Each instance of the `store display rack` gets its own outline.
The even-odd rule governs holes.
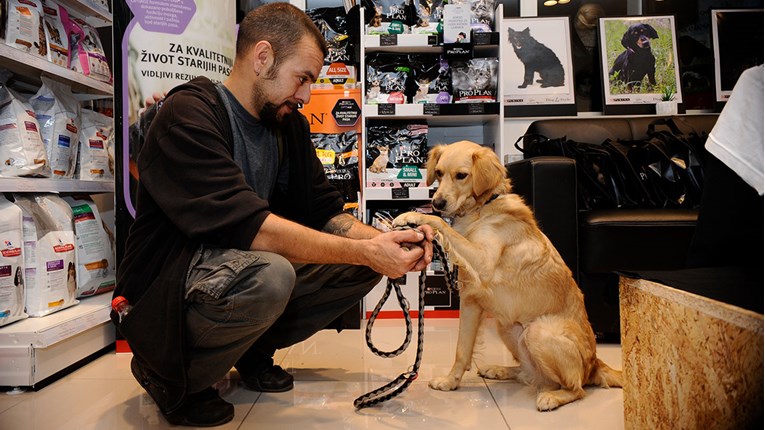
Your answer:
[[[70,366],[115,343],[115,329],[109,319],[111,294],[105,293],[98,296],[81,299],[78,304],[46,316],[21,320],[0,328],[0,385],[17,390],[21,387],[33,387]],[[81,99],[108,98],[114,96],[112,83],[103,82],[49,62],[42,58],[11,47],[0,41],[0,67],[12,71],[15,80],[36,87],[41,85],[41,75],[70,85],[76,96]],[[0,178],[0,192],[55,192],[71,194],[81,193],[86,194],[113,193],[115,189],[114,181],[85,181],[73,179],[27,178]],[[95,27],[112,27],[112,16],[109,12],[94,6],[87,0],[57,0],[73,16],[79,17]]]

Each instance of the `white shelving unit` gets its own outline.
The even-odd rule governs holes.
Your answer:
[[[43,317],[29,318],[0,327],[0,386],[17,387],[34,386],[49,377],[114,343],[116,335],[115,329],[109,318],[111,294],[106,293],[97,296],[80,299],[78,304]],[[84,98],[111,97],[113,93],[113,84],[97,80],[49,62],[41,57],[21,51],[0,41],[0,67],[12,71],[15,79],[33,86],[39,86],[43,75],[70,85],[75,94]],[[115,192],[114,181],[86,181],[70,179],[26,178],[0,178],[0,192],[47,192],[95,194]],[[91,25],[98,27],[112,27],[112,14],[92,5],[86,0],[57,0],[71,15],[82,18]]]
[[[497,103],[467,103],[444,105],[407,104],[385,105],[368,104],[363,100],[362,116],[364,122],[362,143],[369,144],[366,131],[370,121],[379,124],[388,121],[413,120],[426,121],[428,125],[428,144],[449,143],[459,140],[466,139],[492,147],[500,158],[504,155],[502,146],[504,130],[503,121],[504,110],[501,104],[502,87],[501,70],[498,69]],[[436,36],[420,34],[376,35],[366,35],[362,18],[361,31],[360,79],[363,99],[366,94],[366,55],[377,52],[415,54],[438,54],[443,52],[443,47],[438,45]],[[368,209],[380,209],[390,202],[393,206],[410,203],[416,205],[429,202],[435,187],[410,187],[404,190],[387,187],[368,187],[366,179],[366,152],[363,148],[361,156],[361,170],[364,176],[360,210],[368,223],[367,215]],[[409,301],[412,312],[418,309],[418,274],[409,273],[402,290]],[[365,299],[365,311],[370,312],[378,302],[386,287],[387,279],[383,279]],[[500,57],[501,47],[497,45],[475,45],[476,57]],[[500,3],[495,11],[495,29],[503,16],[503,7]],[[382,310],[394,310],[400,313],[396,301],[390,299]]]

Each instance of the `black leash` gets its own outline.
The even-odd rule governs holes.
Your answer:
[[[409,312],[409,303],[402,293],[400,284],[405,281],[405,277],[397,279],[388,279],[386,290],[370,316],[366,329],[366,342],[372,352],[378,356],[388,358],[396,357],[405,351],[411,342],[412,332],[412,324]],[[419,279],[418,337],[417,349],[415,361],[412,367],[389,383],[381,387],[361,396],[354,400],[354,406],[359,409],[371,406],[389,400],[403,392],[417,377],[421,362],[424,343],[424,301],[426,278],[426,270],[422,269]],[[395,350],[389,352],[381,351],[374,346],[371,338],[373,325],[381,309],[393,290],[395,290],[401,308],[404,314],[406,329],[406,336],[404,342]],[[434,252],[442,263],[447,285],[450,292],[457,289],[457,266],[452,271],[449,267],[445,252],[435,238],[432,243]]]

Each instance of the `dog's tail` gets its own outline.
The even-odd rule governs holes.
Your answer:
[[[588,385],[596,385],[604,388],[613,387],[623,387],[622,371],[613,369],[599,359],[596,358],[596,363],[591,373],[588,381]]]

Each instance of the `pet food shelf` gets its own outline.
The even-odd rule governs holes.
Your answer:
[[[395,188],[373,187],[365,187],[364,191],[366,200],[371,201],[411,200],[430,200],[432,194],[435,190],[434,188],[426,187]]]
[[[404,50],[408,53],[439,53],[443,52],[443,47],[438,35],[426,34],[387,34],[385,35],[364,35],[363,40],[364,48],[369,52],[375,51],[378,52],[400,52]],[[480,52],[487,50],[496,50],[499,43],[499,32],[488,32],[476,34],[477,39],[473,42],[472,48]]]
[[[365,104],[363,112],[366,119],[426,119],[431,123],[441,123],[454,125],[465,124],[473,124],[497,119],[499,111],[499,103],[457,103],[441,104],[428,103],[424,104]]]
[[[116,190],[114,181],[94,181],[71,179],[29,178],[0,178],[0,192],[50,192],[73,193],[112,193]]]
[[[99,94],[106,96],[113,96],[113,85],[109,83],[100,81],[73,70],[68,69],[48,61],[42,57],[34,55],[0,42],[0,66],[14,73],[17,79],[39,87],[41,83],[40,76],[43,74],[48,75],[57,80],[71,85],[72,91],[76,93]]]
[[[73,306],[43,317],[28,318],[0,328],[0,386],[18,387],[33,386],[47,378],[114,343],[116,336],[115,329],[109,318],[111,294],[107,293],[80,299],[79,303]]]
[[[0,387],[33,387],[42,385],[42,381],[61,374],[66,369],[93,356],[103,350],[114,345],[116,337],[116,331],[109,318],[111,293],[80,299],[78,304],[43,317],[28,318],[0,327]],[[53,63],[43,58],[0,42],[0,68],[10,71],[17,82],[34,87],[41,86],[41,75],[69,85],[78,99],[111,98],[114,93],[112,82],[103,82]],[[0,178],[0,192],[48,192],[98,194],[112,194],[116,191],[114,181],[92,181],[72,179],[34,178]],[[89,25],[111,31],[112,14],[93,0],[58,0],[59,4],[66,8],[70,15],[84,19]]]

